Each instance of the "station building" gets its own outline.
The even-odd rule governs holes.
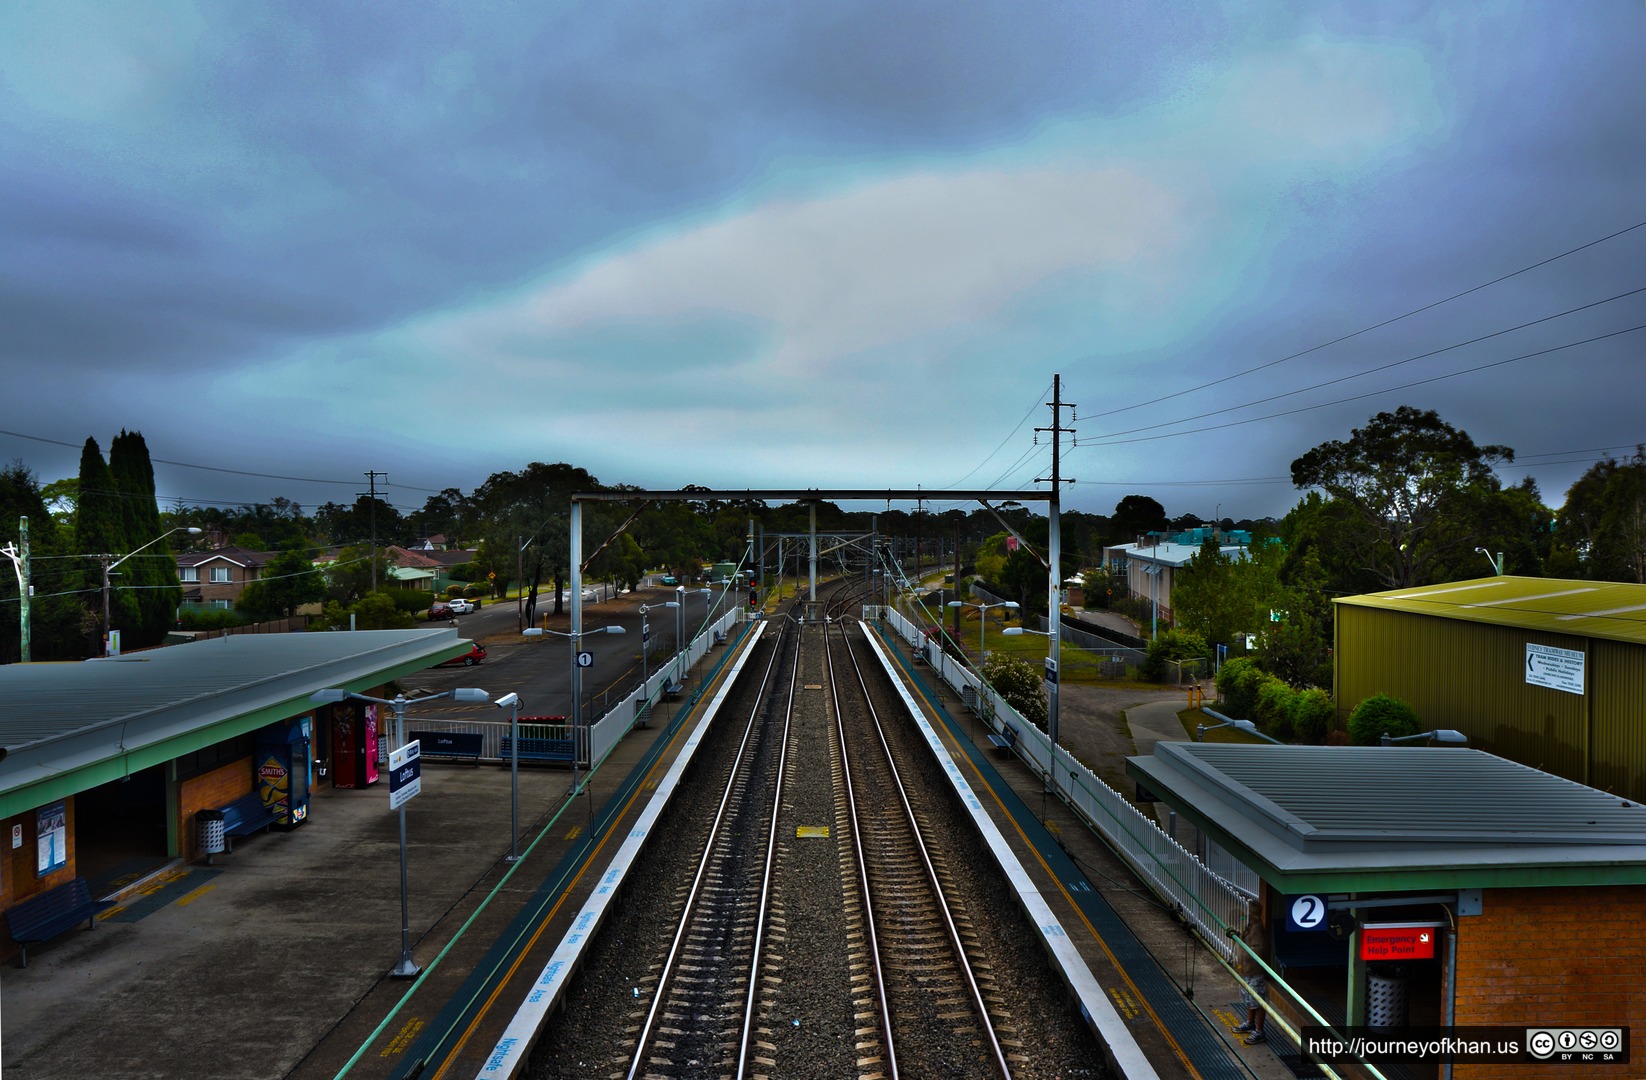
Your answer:
[[[307,809],[302,795],[318,782],[353,788],[375,781],[376,706],[353,702],[317,706],[309,696],[318,689],[340,688],[381,698],[395,679],[461,655],[473,645],[450,627],[407,630],[239,635],[82,662],[17,664],[0,667],[0,837],[8,842],[0,866],[0,911],[77,878],[86,878],[94,897],[106,896],[172,864],[198,858],[197,814],[254,795],[277,812],[278,827],[298,828]],[[16,946],[0,923],[0,958],[15,954]]]
[[[1646,806],[1475,749],[1413,746],[1343,747],[1161,742],[1152,755],[1128,758],[1127,773],[1147,794],[1168,804],[1255,876],[1265,940],[1260,953],[1269,973],[1270,1041],[1279,1042],[1286,1025],[1374,1026],[1395,1033],[1411,1027],[1487,1026],[1518,1030],[1569,1026],[1646,1029]],[[1405,1068],[1399,1075],[1475,1078],[1575,1076],[1573,1064],[1534,1061],[1517,1065],[1455,1063],[1447,1074],[1434,1067]],[[1646,1050],[1634,1045],[1629,1064],[1582,1068],[1596,1076],[1641,1076]]]
[[[1646,800],[1646,585],[1574,580],[1501,576],[1342,598],[1335,601],[1336,706],[1344,717],[1365,697],[1384,692],[1411,703],[1426,728],[1456,729],[1468,737],[1470,746],[1636,801]]]

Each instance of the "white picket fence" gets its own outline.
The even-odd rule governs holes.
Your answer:
[[[922,656],[933,672],[969,702],[975,713],[998,732],[1007,722],[1018,732],[1013,751],[1044,778],[1052,761],[1051,789],[1088,824],[1108,840],[1144,882],[1196,927],[1209,946],[1231,963],[1235,955],[1226,930],[1246,925],[1251,900],[1163,831],[1153,819],[1143,813],[1058,745],[1054,753],[1046,734],[1025,720],[973,671],[925,639],[921,629],[891,607],[865,608],[865,620],[880,619]]]

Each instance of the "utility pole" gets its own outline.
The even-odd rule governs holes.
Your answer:
[[[1046,664],[1046,679],[1048,686],[1048,735],[1051,746],[1051,757],[1047,780],[1052,783],[1055,770],[1059,712],[1059,678],[1062,577],[1061,572],[1059,511],[1061,484],[1075,482],[1072,478],[1062,478],[1060,471],[1061,436],[1065,431],[1073,436],[1073,429],[1062,426],[1062,409],[1070,408],[1072,421],[1074,404],[1061,401],[1061,374],[1054,374],[1052,401],[1048,403],[1053,415],[1052,426],[1045,428],[1036,428],[1036,432],[1050,432],[1052,440],[1052,468],[1050,478],[1037,478],[1036,482],[1051,481],[1051,489],[1048,510],[1049,535],[1048,540],[1049,586],[1048,592],[1049,652]]]
[[[365,493],[357,493],[357,495],[366,496],[370,499],[368,506],[371,540],[371,558],[370,562],[371,584],[371,589],[375,592],[378,586],[376,558],[377,537],[375,525],[375,507],[377,499],[377,494],[375,486],[376,478],[381,475],[387,481],[387,474],[371,470],[366,473],[369,481],[369,491]]]
[[[20,538],[16,545],[8,545],[0,551],[12,560],[19,584],[20,651],[20,663],[29,663],[31,659],[30,616],[30,600],[32,592],[29,545],[28,518],[22,515],[19,526]]]

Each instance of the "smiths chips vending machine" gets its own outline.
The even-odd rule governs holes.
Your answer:
[[[305,820],[308,812],[311,762],[310,745],[310,719],[306,716],[295,720],[282,721],[262,730],[257,737],[254,758],[258,791],[264,805],[274,811],[276,828],[293,828]]]

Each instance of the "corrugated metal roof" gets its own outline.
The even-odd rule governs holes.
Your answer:
[[[1129,758],[1128,772],[1158,796],[1220,838],[1255,869],[1264,865],[1280,876],[1351,879],[1375,873],[1381,879],[1444,870],[1458,886],[1503,871],[1572,873],[1588,880],[1609,875],[1638,879],[1646,868],[1646,806],[1473,749],[1434,747],[1329,747],[1160,742],[1152,755]],[[1548,876],[1533,883],[1557,883]]]
[[[458,655],[467,644],[452,627],[403,630],[237,635],[83,662],[16,664],[0,667],[0,745],[6,752],[0,763],[0,794],[124,753],[131,753],[233,718],[289,704],[292,716],[307,711],[307,695],[320,687],[364,687]]]
[[[1377,608],[1565,634],[1646,643],[1646,585],[1611,582],[1502,576],[1339,598],[1336,603]]]

